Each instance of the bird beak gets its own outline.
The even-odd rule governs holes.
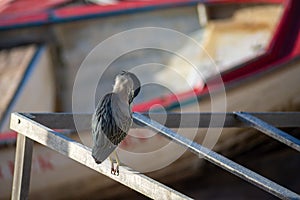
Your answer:
[[[140,91],[140,87],[136,88],[133,92],[133,98],[134,98],[138,95]]]

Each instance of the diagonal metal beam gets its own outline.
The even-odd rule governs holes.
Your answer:
[[[275,139],[282,143],[283,143],[292,148],[300,152],[300,140],[273,126],[258,118],[254,116],[249,113],[243,112],[235,112],[235,114],[239,120],[240,120],[246,124],[247,124],[258,130]]]
[[[133,113],[133,118],[136,120],[161,133],[161,134],[169,139],[174,141],[180,145],[185,147],[194,153],[199,156],[203,156],[207,160],[212,163],[243,179],[264,190],[280,198],[285,199],[300,199],[300,195],[299,195],[294,192],[289,190],[266,178],[238,164],[215,152],[178,134],[174,132],[168,128],[162,125],[157,122],[150,119],[141,114],[137,113]]]
[[[54,131],[43,125],[37,122],[36,122],[24,115],[17,113],[11,113],[11,121],[10,128],[18,132],[23,138],[27,137],[60,153],[114,180],[153,199],[191,199],[191,198],[165,185],[125,166],[120,166],[120,172],[121,172],[119,176],[113,175],[111,173],[110,163],[107,159],[99,165],[97,165],[91,155],[91,149],[59,133]],[[22,179],[24,176],[28,176],[28,173],[24,174],[17,174],[14,179]],[[20,154],[21,158],[19,159],[25,158]]]

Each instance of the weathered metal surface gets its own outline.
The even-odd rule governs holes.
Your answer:
[[[45,126],[38,123],[23,115],[17,113],[13,113],[11,117],[11,128],[16,131],[23,135],[56,151],[88,167],[98,172],[107,176],[112,179],[121,183],[132,189],[137,191],[151,198],[160,199],[190,199],[190,198],[148,177],[140,173],[129,168],[124,166],[120,166],[120,175],[118,176],[111,174],[110,164],[108,160],[105,160],[101,165],[97,165],[91,155],[91,149],[61,134],[50,129]],[[16,177],[22,178],[25,174],[20,174]],[[60,119],[63,121],[63,118]]]

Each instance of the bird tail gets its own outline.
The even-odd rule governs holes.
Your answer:
[[[93,146],[92,151],[92,155],[96,163],[99,164],[103,162],[116,148],[118,146],[112,145],[107,148],[102,148],[98,146],[94,145],[96,146]]]

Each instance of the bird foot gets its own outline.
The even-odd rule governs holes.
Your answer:
[[[112,166],[111,170],[111,174],[118,176],[119,176],[119,167],[118,166],[114,169]]]
[[[115,151],[114,152],[116,160],[116,162],[111,158],[113,157],[109,157],[109,158],[111,162],[111,174],[118,176],[119,176],[119,168],[120,162],[118,157]],[[114,168],[114,163],[116,163],[116,168]]]

